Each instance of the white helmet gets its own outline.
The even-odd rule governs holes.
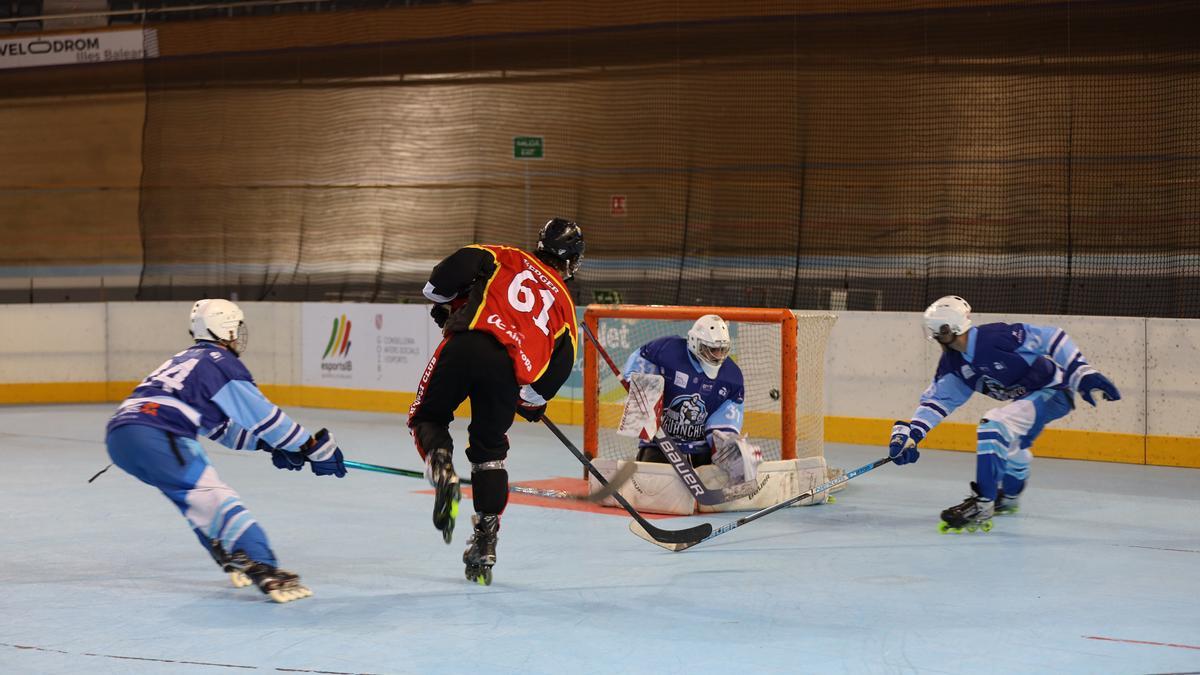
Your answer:
[[[190,316],[190,334],[198,341],[218,341],[227,344],[234,353],[239,355],[245,350],[248,340],[248,335],[242,310],[235,303],[222,299],[201,299],[194,304]]]
[[[698,359],[705,374],[710,378],[716,377],[724,360],[728,357],[731,347],[731,341],[728,326],[720,316],[710,314],[702,316],[696,321],[688,333],[687,341],[689,351]]]
[[[937,341],[938,335],[960,335],[968,331],[972,325],[970,305],[962,298],[958,296],[943,296],[930,305],[924,313],[924,321],[927,339]]]

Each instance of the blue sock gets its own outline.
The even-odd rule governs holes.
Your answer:
[[[977,454],[977,474],[976,478],[977,488],[981,497],[988,500],[995,500],[1003,469],[1000,457],[992,453]]]
[[[277,561],[273,552],[270,548],[264,530],[255,522],[238,538],[233,547],[233,551],[242,551],[252,560],[273,566],[277,566]]]
[[[1002,486],[1006,497],[1017,497],[1024,489],[1026,484],[1025,480],[1019,479],[1011,475],[1006,474],[1002,480]]]

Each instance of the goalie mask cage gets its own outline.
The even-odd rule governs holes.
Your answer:
[[[764,459],[790,459],[824,455],[824,375],[826,346],[836,316],[830,313],[754,308],[674,306],[588,305],[583,318],[618,367],[622,368],[631,353],[655,338],[672,335],[684,338],[695,319],[706,314],[719,314],[730,326],[732,347],[730,356],[743,372],[745,388],[745,416],[743,431],[762,450]],[[590,341],[584,339],[584,446],[589,457],[634,459],[637,449],[636,439],[617,435],[616,431],[626,397],[625,389]],[[671,402],[663,400],[664,409]]]

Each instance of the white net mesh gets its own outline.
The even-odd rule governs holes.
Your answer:
[[[795,457],[823,456],[824,388],[823,378],[826,346],[836,315],[819,312],[792,312],[797,318],[797,379],[794,400],[784,400],[791,397],[781,381],[782,357],[781,322],[728,320],[733,344],[731,357],[741,368],[745,382],[745,422],[743,430],[762,451],[765,459],[780,459],[783,454],[783,406],[790,405],[796,409],[796,438]],[[595,407],[598,418],[597,455],[604,458],[631,459],[636,455],[636,439],[617,435],[616,430],[626,395],[624,388],[601,357],[598,361],[598,389],[595,396],[587,397],[587,404]],[[685,336],[693,322],[689,320],[644,319],[603,317],[598,319],[597,337],[620,369],[631,353],[653,339],[669,335]]]

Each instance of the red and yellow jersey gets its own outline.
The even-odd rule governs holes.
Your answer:
[[[468,328],[490,333],[506,348],[512,359],[518,384],[530,384],[538,380],[548,367],[557,341],[564,333],[568,334],[572,348],[572,361],[577,355],[578,330],[574,303],[559,274],[528,253],[516,248],[494,245],[474,245],[469,247],[483,250],[491,254],[495,263],[493,274],[486,281],[482,296]]]

